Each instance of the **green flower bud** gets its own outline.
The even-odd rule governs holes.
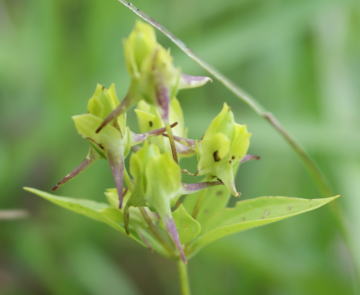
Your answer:
[[[132,154],[130,160],[130,172],[134,180],[133,191],[132,189],[130,198],[128,202],[128,206],[145,206],[147,205],[145,197],[147,186],[147,182],[145,170],[147,166],[150,159],[155,156],[159,154],[158,148],[154,145],[150,145],[146,142],[143,147],[138,150],[137,152]]]
[[[158,109],[155,106],[150,104],[143,100],[141,100],[138,104],[135,110],[140,131],[143,133],[153,130],[161,128],[166,125],[161,116]],[[184,126],[184,119],[182,110],[178,100],[175,98],[170,102],[169,122],[178,124],[172,128],[173,136],[186,137],[186,130]],[[168,138],[161,136],[157,136],[149,139],[149,141],[159,146],[162,151],[171,151]]]
[[[240,161],[246,154],[249,146],[249,142],[251,134],[247,131],[247,126],[235,123],[233,114],[228,106],[224,104],[222,111],[217,115],[208,128],[203,138],[198,145],[198,158],[199,156],[198,167],[199,175],[205,175],[214,176],[220,179],[233,195],[239,195],[234,184],[234,173]]]
[[[102,133],[96,133],[96,128],[100,125],[104,118],[116,108],[119,102],[116,93],[114,84],[113,83],[109,89],[107,89],[101,85],[97,85],[94,95],[89,99],[88,106],[89,113],[75,116],[73,116],[76,129],[81,136],[89,141],[95,151],[102,157],[107,159],[110,165],[115,183],[117,188],[119,199],[119,206],[122,207],[123,193],[123,180],[125,167],[124,162],[125,155],[130,151],[132,141],[130,132],[126,125],[126,114],[123,114],[116,119],[112,124],[106,125]]]
[[[169,96],[172,91],[176,91],[180,78],[180,71],[174,67],[172,58],[168,50],[164,49],[159,43],[157,43],[154,29],[149,25],[141,22],[137,22],[129,37],[125,40],[124,44],[126,64],[132,79],[131,91],[131,95],[135,101],[139,99],[144,99],[148,102],[155,105],[158,105],[159,88],[163,87],[169,90]]]
[[[181,168],[175,162],[170,153],[161,153],[159,148],[153,144],[145,143],[143,147],[132,156],[130,162],[130,169],[131,173],[134,178],[134,189],[130,197],[129,204],[136,204],[143,207],[145,204],[159,214],[163,224],[171,237],[183,260],[187,261],[180,241],[178,232],[171,213],[171,205],[184,191],[181,181]]]
[[[107,117],[119,104],[119,100],[117,96],[116,91],[115,85],[113,82],[107,90],[102,84],[98,84],[93,95],[88,102],[88,112],[94,115],[99,118],[103,119]],[[126,112],[116,119],[113,125],[123,133],[127,132],[126,131]]]
[[[181,181],[181,169],[175,162],[170,153],[160,153],[158,149],[158,153],[150,158],[145,171],[146,177],[146,195],[148,204],[156,210],[162,217],[171,217],[171,202],[181,195],[183,189]]]
[[[169,216],[171,212],[171,201],[182,194],[183,190],[181,179],[181,169],[174,161],[170,153],[162,153],[157,145],[146,142],[137,152],[132,154],[130,161],[130,172],[134,180],[133,190],[129,201],[132,206],[144,206],[145,204],[153,208],[162,216]]]
[[[129,36],[124,42],[125,59],[128,71],[131,77],[131,84],[128,93],[120,105],[106,117],[96,131],[100,132],[103,127],[110,123],[113,119],[127,111],[133,105],[143,99],[150,104],[155,106],[159,109],[161,117],[167,125],[169,122],[169,106],[171,101],[177,94],[178,90],[203,86],[212,79],[201,76],[194,76],[182,74],[180,70],[174,66],[172,57],[169,51],[162,47],[157,41],[154,29],[149,24],[138,21],[133,30]]]
[[[125,40],[124,45],[125,59],[128,70],[131,76],[135,78],[139,78],[147,60],[151,59],[151,57],[158,46],[155,33],[152,27],[142,22],[137,21],[135,26],[129,37]]]

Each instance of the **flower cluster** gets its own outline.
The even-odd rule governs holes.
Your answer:
[[[184,248],[186,237],[179,235],[178,224],[185,218],[194,218],[181,203],[187,195],[216,186],[221,186],[234,196],[239,195],[234,183],[234,176],[240,163],[250,158],[247,154],[250,136],[245,125],[237,124],[229,107],[225,103],[222,110],[212,121],[201,139],[188,139],[182,109],[177,97],[178,92],[183,89],[199,87],[209,82],[210,78],[183,74],[180,69],[174,66],[170,53],[158,43],[153,28],[139,21],[130,35],[124,42],[124,47],[127,69],[131,77],[130,85],[126,95],[120,102],[117,96],[114,84],[107,88],[99,84],[89,101],[86,114],[77,115],[73,117],[77,131],[89,144],[89,151],[84,161],[53,188],[55,190],[82,171],[97,159],[106,159],[111,169],[116,188],[106,192],[109,202],[121,213],[123,225],[129,235],[133,235],[140,239],[149,247],[156,248],[155,244],[159,243],[167,249],[169,255],[178,256],[186,262],[186,252]],[[194,174],[202,177],[202,181],[197,183],[183,183],[182,174],[188,172],[181,168],[181,158],[190,156],[197,160],[197,170]],[[127,124],[126,114],[134,105],[140,132],[134,132]],[[144,228],[150,229],[150,237],[148,233]],[[177,218],[173,217],[175,210]]]

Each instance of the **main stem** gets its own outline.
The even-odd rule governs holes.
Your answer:
[[[182,295],[189,295],[191,294],[189,280],[187,265],[180,259],[177,262],[178,267],[179,279],[180,284],[181,292]]]

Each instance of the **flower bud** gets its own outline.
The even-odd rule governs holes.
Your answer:
[[[149,60],[158,46],[156,39],[155,33],[152,27],[142,22],[137,21],[135,26],[129,37],[125,40],[124,45],[125,59],[128,71],[132,77],[139,78],[145,63]]]
[[[167,125],[169,122],[169,108],[171,101],[177,94],[178,90],[203,86],[212,79],[201,76],[194,76],[182,74],[180,70],[174,66],[172,57],[169,51],[161,46],[157,41],[154,29],[149,24],[138,21],[128,38],[124,41],[125,59],[128,71],[131,77],[131,84],[127,94],[122,103],[105,118],[96,131],[100,132],[103,127],[110,123],[113,119],[127,111],[133,104],[143,100],[159,109],[161,117]]]
[[[143,133],[148,132],[152,130],[161,128],[166,125],[160,114],[158,108],[148,103],[143,100],[141,100],[138,104],[135,110],[140,131]],[[182,137],[186,137],[186,130],[184,126],[184,119],[182,109],[180,105],[178,100],[175,98],[170,101],[169,122],[171,123],[175,123],[177,124],[172,130],[174,136]],[[158,145],[162,151],[171,151],[169,144],[169,140],[163,136],[157,136],[148,140],[153,143]],[[175,144],[179,145],[178,143]]]
[[[199,156],[198,167],[199,175],[205,175],[214,176],[221,180],[233,195],[238,196],[239,194],[236,189],[234,181],[234,173],[241,159],[245,156],[249,146],[249,140],[251,135],[247,130],[246,126],[235,123],[233,113],[225,103],[222,110],[218,115],[217,115],[208,128],[203,138],[198,145],[198,158]]]
[[[105,126],[104,130],[100,133],[96,133],[96,129],[107,115],[112,112],[119,102],[115,90],[115,86],[113,85],[108,89],[98,84],[94,94],[90,99],[88,103],[88,109],[89,113],[75,116],[73,118],[78,133],[84,138],[88,140],[93,147],[101,156],[106,158],[109,162],[117,189],[119,198],[119,206],[122,207],[123,193],[124,161],[125,155],[129,152],[131,145],[131,138],[129,129],[126,126],[126,114],[123,114],[117,118],[112,124]]]
[[[98,84],[95,91],[93,95],[88,102],[88,112],[102,119],[106,118],[119,104],[119,100],[117,96],[116,91],[115,85],[113,82],[107,90],[102,84]],[[127,132],[126,131],[126,113],[119,116],[113,125],[117,128],[123,133]]]
[[[144,207],[144,203],[158,213],[165,227],[173,241],[183,261],[187,261],[181,244],[176,226],[172,217],[171,208],[171,203],[175,201],[183,192],[183,186],[181,182],[181,169],[173,159],[170,153],[161,153],[159,148],[153,144],[145,143],[143,147],[132,156],[130,162],[130,170],[135,181],[134,190],[130,197],[129,203]]]

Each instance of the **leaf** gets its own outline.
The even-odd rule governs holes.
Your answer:
[[[68,198],[70,197],[62,197],[58,196],[33,188],[25,187],[24,189],[27,191],[37,195],[59,206],[75,212],[77,213],[102,222],[105,220],[102,213],[104,209],[110,208],[108,204],[96,202],[91,200]]]
[[[334,200],[339,197],[339,195],[334,197],[315,199],[306,199],[275,196],[265,197],[260,197],[253,199],[241,201],[233,208],[225,208],[219,211],[217,215],[211,220],[211,224],[208,225],[207,232],[205,232],[190,246],[189,255],[192,255],[200,249],[209,244],[223,237],[239,232],[274,222],[310,211],[318,208]]]
[[[230,195],[226,187],[222,186],[215,186],[203,190],[196,193],[192,195],[187,196],[184,202],[184,205],[188,212],[201,224],[201,228],[202,232],[206,232],[209,224],[216,213],[227,205]]]
[[[187,244],[189,243],[199,235],[201,231],[201,227],[200,223],[193,218],[186,210],[182,204],[177,210],[172,213],[175,221],[176,227],[179,233],[180,239],[182,244]]]
[[[95,220],[102,222],[123,233],[125,233],[124,227],[122,226],[123,222],[122,213],[118,210],[105,203],[96,202],[91,200],[82,199],[78,199],[66,197],[57,196],[34,188],[24,187],[25,190],[41,197],[59,206],[69,210],[88,217]]]
[[[104,223],[117,230],[125,234],[125,230],[123,226],[123,215],[121,211],[107,204],[84,199],[79,199],[57,196],[34,188],[24,187],[25,190],[41,197],[59,206],[90,218]],[[145,247],[147,246],[142,237],[138,235],[140,229],[144,228],[143,222],[141,218],[137,212],[133,212],[131,215],[131,225],[133,226],[133,230],[128,236],[130,237]],[[141,234],[147,238],[151,243],[152,248],[164,256],[168,256],[168,254],[161,244],[150,236],[150,238],[147,230],[141,230]]]
[[[182,89],[187,89],[200,87],[212,81],[213,80],[209,77],[203,76],[195,76],[184,74],[182,74],[180,78],[180,83],[179,88]]]

